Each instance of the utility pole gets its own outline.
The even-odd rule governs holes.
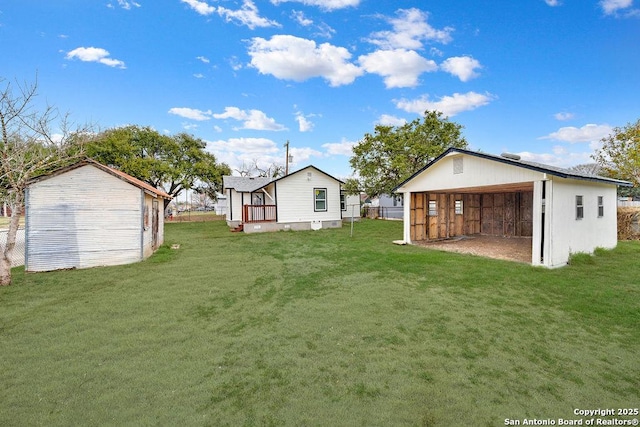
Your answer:
[[[285,175],[286,177],[289,173],[289,140],[287,140],[286,144],[285,142],[286,152],[285,171]]]

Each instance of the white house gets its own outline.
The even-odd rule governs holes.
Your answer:
[[[140,261],[147,258],[164,242],[164,200],[171,196],[129,175],[91,160],[85,160],[29,182],[25,197],[25,271],[42,271],[124,264]]]
[[[592,253],[596,247],[613,248],[617,243],[616,189],[618,185],[631,186],[629,182],[575,172],[546,165],[520,160],[518,156],[505,154],[498,156],[454,148],[450,148],[397,187],[396,192],[404,194],[404,241],[408,243],[450,238],[455,236],[479,234],[529,238],[531,242],[531,264],[549,267],[566,265],[572,253]]]
[[[288,175],[275,179],[263,177],[243,177],[227,176],[223,177],[224,191],[227,198],[227,208],[226,219],[229,226],[248,232],[256,232],[282,230],[301,230],[342,227],[342,219],[354,213],[359,217],[359,199],[348,198],[341,190],[341,181],[313,166],[308,166]],[[358,203],[358,210],[348,205]]]

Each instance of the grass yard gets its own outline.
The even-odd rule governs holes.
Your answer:
[[[0,290],[0,426],[57,425],[330,426],[505,426],[505,419],[588,419],[574,414],[574,409],[639,408],[640,396],[640,242],[622,242],[615,251],[599,251],[595,257],[576,256],[570,266],[552,271],[516,263],[390,244],[401,236],[402,223],[368,220],[356,224],[352,239],[348,229],[244,235],[229,232],[223,221],[166,225],[166,246],[146,262],[127,266],[33,274],[14,269],[15,285]],[[168,249],[169,244],[181,244],[180,250]]]

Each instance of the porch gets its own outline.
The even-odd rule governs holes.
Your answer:
[[[242,223],[245,224],[249,223],[268,222],[277,222],[277,205],[244,205],[243,208]]]

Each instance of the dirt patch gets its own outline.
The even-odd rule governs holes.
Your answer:
[[[531,263],[532,251],[532,239],[528,237],[504,237],[480,235],[475,235],[471,236],[460,236],[450,239],[430,242],[426,241],[414,242],[416,245],[432,249],[461,253],[465,253],[492,258],[529,263]]]

